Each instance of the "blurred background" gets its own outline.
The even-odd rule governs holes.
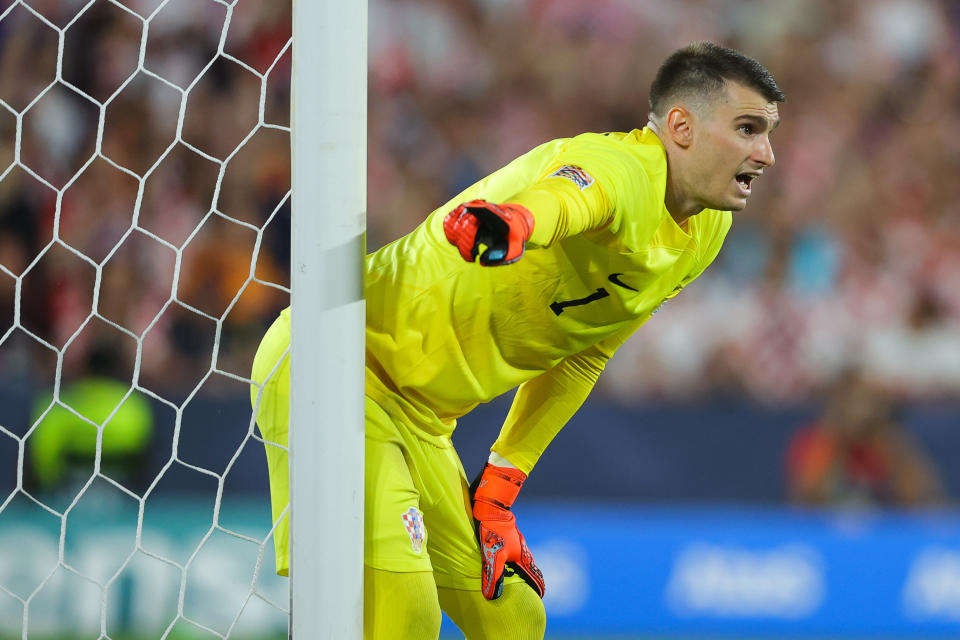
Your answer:
[[[367,248],[371,251],[409,231],[455,193],[543,141],[590,131],[628,131],[646,124],[648,87],[663,58],[694,39],[720,42],[755,57],[771,70],[788,98],[772,141],[777,160],[735,222],[716,264],[663,309],[616,354],[587,405],[558,437],[532,475],[518,509],[547,579],[548,637],[954,637],[960,633],[960,464],[960,3],[950,0],[370,0]],[[263,446],[252,429],[246,380],[260,335],[289,300],[290,2],[191,0],[0,0],[0,470],[0,637],[66,637],[64,629],[114,629],[110,637],[215,636],[285,638],[285,582],[273,574]],[[464,418],[454,437],[469,476],[478,471],[510,402],[503,397]]]

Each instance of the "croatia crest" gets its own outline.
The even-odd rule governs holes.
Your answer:
[[[422,552],[426,534],[424,524],[422,513],[414,507],[410,507],[401,517],[412,546],[413,551],[418,554]]]

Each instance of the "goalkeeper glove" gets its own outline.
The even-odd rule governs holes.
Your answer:
[[[529,239],[534,227],[534,218],[528,209],[518,204],[506,204],[498,205],[482,200],[474,200],[459,205],[445,217],[443,224],[445,234],[449,242],[457,247],[462,257],[469,262],[475,262],[482,244],[488,248],[479,256],[480,264],[486,266],[508,264],[520,259],[524,251],[524,243]]]
[[[514,514],[509,510],[527,476],[518,469],[496,466],[487,463],[470,488],[472,508],[476,531],[482,555],[482,592],[485,598],[492,600],[502,595],[504,575],[513,575],[505,566],[518,573],[535,591],[542,599],[545,587],[542,573],[536,565],[523,536],[517,529]]]

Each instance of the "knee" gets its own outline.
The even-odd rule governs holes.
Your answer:
[[[546,614],[542,599],[525,583],[505,584],[503,596],[499,599],[504,601],[505,607],[500,611],[505,625],[515,625],[517,632],[514,640],[542,640],[545,634],[546,622]]]
[[[430,572],[407,573],[396,573],[368,568],[365,572],[364,640],[382,640],[395,638],[435,640],[439,634],[442,616],[435,585]]]
[[[497,640],[542,640],[545,634],[546,616],[542,601],[530,587],[520,581],[505,585],[502,597],[495,600],[487,601],[479,591],[456,590],[443,588],[439,589],[440,603],[443,609],[469,640],[480,640],[488,638],[497,638]]]
[[[397,638],[416,640],[435,640],[439,636],[442,619],[442,614],[439,605],[435,603],[415,602],[406,598],[406,602],[400,601],[393,602],[388,610],[373,608],[365,609],[364,640],[391,640]]]

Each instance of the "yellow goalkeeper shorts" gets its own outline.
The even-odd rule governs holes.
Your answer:
[[[287,450],[289,417],[289,363],[290,321],[288,308],[281,313],[268,330],[261,342],[254,359],[251,376],[251,402],[256,414],[256,421],[265,444],[274,528],[272,536],[274,542],[277,574],[287,576],[289,571],[289,518],[286,513],[289,502],[289,479]]]
[[[399,572],[432,571],[437,585],[446,588],[480,590],[481,554],[475,537],[470,509],[468,485],[461,462],[449,438],[425,440],[416,436],[403,420],[390,415],[379,405],[368,397],[366,403],[366,454],[365,563],[372,568]]]
[[[438,587],[479,591],[481,556],[475,537],[469,503],[468,485],[462,464],[449,438],[425,440],[415,435],[405,416],[392,416],[368,396],[366,400],[365,503],[365,564],[376,569],[399,572],[432,571]],[[252,375],[251,399],[257,411],[257,422],[266,447],[270,484],[277,574],[289,575],[289,519],[286,515],[289,498],[289,474],[286,448],[289,418],[289,310],[285,310],[268,330],[255,357]]]

